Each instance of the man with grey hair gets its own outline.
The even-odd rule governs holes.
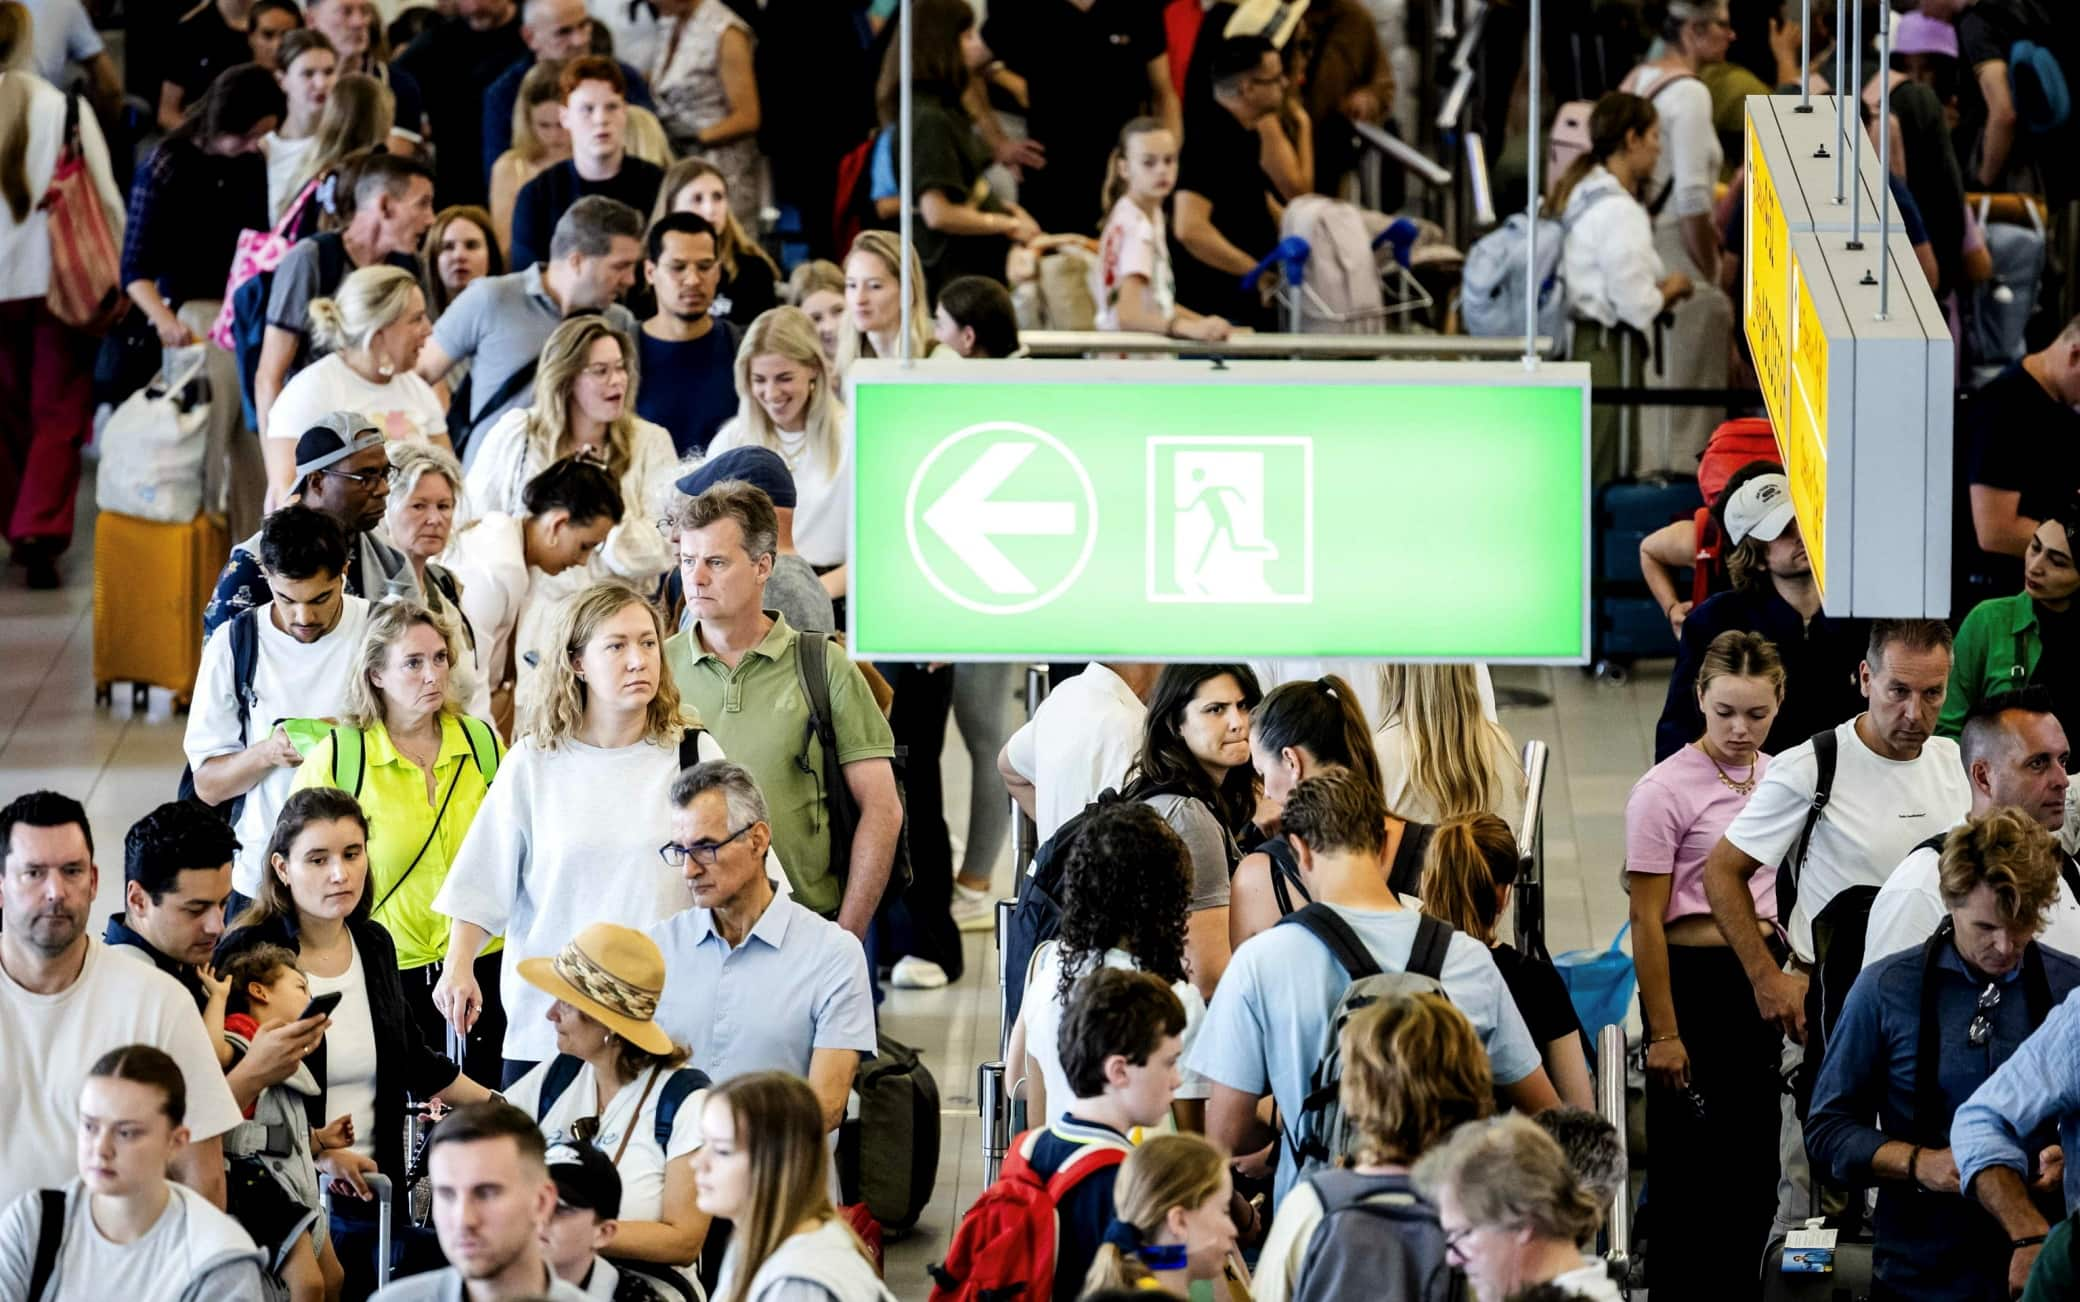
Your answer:
[[[441,384],[460,361],[473,360],[470,372],[453,393],[448,419],[450,441],[468,469],[476,448],[473,432],[487,428],[503,412],[526,403],[544,344],[566,318],[587,313],[602,313],[613,327],[633,337],[637,322],[616,300],[632,286],[642,253],[643,216],[615,199],[595,195],[576,200],[556,223],[547,262],[471,282],[441,316],[420,354],[415,371],[430,384]]]
[[[875,1050],[876,1030],[864,950],[856,937],[780,892],[766,869],[774,832],[765,797],[747,768],[726,760],[707,760],[683,772],[672,786],[672,839],[662,853],[684,873],[691,907],[648,930],[671,973],[654,1019],[677,1042],[690,1047],[690,1064],[717,1082],[753,1071],[776,1070],[806,1078],[820,1101],[828,1129],[840,1125],[858,1061]]]

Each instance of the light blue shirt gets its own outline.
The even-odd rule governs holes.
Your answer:
[[[778,894],[741,943],[733,950],[714,926],[710,909],[690,908],[648,929],[664,956],[668,979],[654,1019],[675,1041],[691,1048],[691,1064],[717,1082],[746,1073],[773,1069],[806,1078],[815,1049],[851,1049],[871,1058],[876,1048],[876,1026],[863,947],[848,931]]]
[[[1215,1083],[1252,1095],[1273,1094],[1287,1126],[1297,1126],[1309,1082],[1323,1049],[1332,1014],[1350,979],[1321,941],[1297,925],[1277,925],[1257,934],[1236,950],[1217,987],[1205,1023],[1184,1063],[1185,1067]],[[1489,1054],[1494,1080],[1504,1084],[1518,1082],[1542,1066],[1538,1050],[1487,948],[1471,937],[1453,933],[1440,977],[1451,1002],[1468,1017]],[[1420,915],[1412,910],[1366,911],[1331,905],[1360,937],[1384,971],[1406,970]],[[1290,1144],[1282,1143],[1274,1200],[1282,1199],[1297,1175]]]
[[[1951,1127],[1951,1145],[1962,1188],[1968,1191],[1977,1173],[1995,1165],[2014,1169],[2028,1181],[2039,1172],[2037,1154],[2026,1149],[2022,1138],[2055,1119],[2061,1144],[2068,1154],[2080,1153],[2080,1002],[2067,997],[2052,1011],[2041,1026],[1956,1110]],[[2080,1162],[2068,1162],[2064,1178],[2064,1196],[2068,1208],[2080,1207]]]

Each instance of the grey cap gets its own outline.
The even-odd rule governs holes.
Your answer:
[[[302,433],[297,441],[295,474],[300,478],[337,463],[367,448],[383,445],[384,437],[379,427],[365,416],[351,411],[335,411],[328,414]]]

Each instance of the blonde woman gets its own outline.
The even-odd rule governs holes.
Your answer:
[[[313,145],[304,155],[299,169],[287,185],[288,202],[304,204],[288,232],[294,239],[344,226],[341,204],[350,197],[339,195],[339,175],[347,160],[391,138],[395,102],[390,89],[377,79],[361,74],[342,74],[334,80],[320,116]],[[305,191],[314,181],[318,183],[307,197]]]
[[[883,231],[864,231],[856,238],[843,266],[845,306],[834,369],[842,381],[854,360],[864,357],[893,358],[899,356],[898,335],[901,328],[900,267],[904,254],[899,235]],[[930,355],[936,346],[933,331],[934,316],[927,299],[922,265],[913,250],[907,253],[911,268],[910,352],[917,359]]]
[[[668,431],[635,415],[634,344],[601,316],[583,316],[564,322],[544,345],[530,406],[509,410],[490,427],[467,470],[462,518],[465,523],[493,511],[523,517],[526,484],[554,461],[583,452],[598,460],[622,487],[626,516],[589,564],[594,578],[617,577],[642,587],[653,583],[672,567],[672,558],[655,524],[677,472],[676,452]]]
[[[1160,1292],[1180,1299],[1191,1295],[1193,1282],[1222,1280],[1237,1243],[1237,1228],[1231,1214],[1233,1187],[1228,1156],[1196,1134],[1154,1135],[1133,1151],[1120,1166],[1113,1193],[1115,1216],[1083,1282],[1084,1294],[1113,1289]]]
[[[717,1302],[781,1302],[814,1298],[829,1302],[893,1302],[861,1243],[829,1198],[829,1158],[822,1108],[807,1082],[786,1073],[769,1071],[738,1075],[709,1092],[700,1112],[702,1144],[693,1157],[700,1211],[734,1223],[716,1291]]]
[[[816,327],[826,357],[835,361],[846,305],[846,284],[843,269],[829,261],[818,259],[799,264],[788,279],[783,297],[787,304],[802,309]]]
[[[670,786],[683,767],[722,755],[709,733],[687,727],[677,687],[664,669],[662,617],[640,594],[618,583],[598,583],[580,590],[561,606],[550,645],[557,651],[540,669],[541,697],[521,720],[521,732],[432,906],[448,919],[449,962],[434,992],[434,1003],[450,1024],[466,1034],[488,1004],[472,967],[493,935],[508,939],[501,980],[507,1018],[502,1079],[508,1085],[557,1052],[548,1014],[553,999],[517,977],[518,963],[528,957],[553,957],[584,927],[602,920],[644,930],[685,907],[682,874],[662,859],[657,848],[672,841]]]
[[[430,386],[412,370],[431,331],[424,292],[410,271],[382,264],[358,270],[346,277],[333,297],[312,300],[308,309],[312,344],[325,355],[290,378],[267,415],[267,436],[262,441],[272,505],[281,503],[293,488],[296,441],[328,413],[351,410],[381,429],[388,440],[428,442],[449,450],[445,410]]]
[[[1511,736],[1483,714],[1476,668],[1470,665],[1390,665],[1382,669],[1382,721],[1374,736],[1389,809],[1404,819],[1431,824],[1484,811],[1499,814],[1515,832],[1522,829],[1527,783]]]
[[[458,670],[468,670],[467,711],[475,716],[491,718],[490,676],[482,671],[485,659],[477,652],[477,634],[461,603],[462,587],[455,573],[440,559],[446,555],[454,532],[454,518],[463,480],[460,464],[451,452],[430,444],[402,443],[390,447],[391,476],[382,532],[405,557],[412,569],[420,599],[442,622],[458,624],[466,657],[456,662]]]
[[[523,78],[513,110],[512,125],[513,145],[495,160],[490,177],[491,222],[501,250],[510,248],[514,209],[520,189],[544,169],[571,156],[569,134],[562,124],[562,93],[560,83],[562,60],[545,60],[536,64]]]
[[[739,410],[709,444],[708,456],[747,446],[767,448],[784,458],[797,488],[793,524],[795,549],[818,571],[825,589],[834,599],[847,594],[847,547],[850,528],[851,464],[843,408],[813,323],[800,309],[783,307],[767,312],[754,321],[739,348],[735,366]]]
[[[393,598],[372,608],[339,721],[298,766],[293,790],[330,786],[354,796],[369,819],[368,861],[371,916],[394,940],[406,997],[426,1043],[444,1043],[443,1021],[431,998],[447,952],[448,922],[431,907],[496,775],[505,750],[490,727],[465,709],[468,652],[455,622],[416,602]],[[497,1079],[504,1018],[498,999],[498,959],[478,955],[478,981],[489,992],[489,1014],[472,1035],[465,1072],[483,1080]]]
[[[624,139],[627,156],[649,163],[661,169],[669,167],[675,158],[668,135],[654,112],[639,105],[629,105],[626,111]]]
[[[727,177],[712,164],[700,158],[687,158],[672,165],[661,184],[652,222],[671,212],[689,212],[701,217],[717,230],[717,254],[722,273],[716,294],[716,311],[741,328],[747,328],[762,313],[778,305],[778,267],[771,257],[748,233],[731,207]]]

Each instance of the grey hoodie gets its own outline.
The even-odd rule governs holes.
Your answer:
[[[280,1223],[289,1229],[283,1243],[260,1245],[280,1263],[297,1238],[319,1220],[322,1199],[311,1144],[310,1121],[305,1099],[320,1095],[320,1088],[306,1063],[299,1063],[291,1077],[263,1091],[255,1103],[252,1116],[223,1136],[226,1159],[251,1158],[265,1168],[281,1188],[284,1197],[309,1213],[300,1218],[283,1217]],[[224,1035],[234,1050],[234,1065],[250,1050],[249,1038],[228,1029]]]
[[[239,1224],[201,1195],[181,1184],[167,1185],[184,1221],[175,1240],[180,1256],[163,1264],[164,1274],[187,1282],[178,1296],[180,1302],[266,1302],[270,1295],[264,1279],[265,1259]],[[82,1181],[76,1178],[66,1186],[66,1221],[58,1256],[59,1266],[42,1298],[27,1302],[58,1302],[62,1299],[96,1296],[94,1281],[65,1279],[64,1268],[68,1248],[78,1234],[93,1234],[88,1200]],[[33,1192],[24,1199],[36,1199]]]

